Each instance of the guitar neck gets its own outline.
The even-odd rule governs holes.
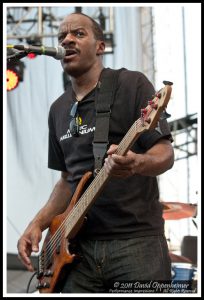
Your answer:
[[[80,198],[70,213],[65,220],[65,236],[67,237],[69,234],[78,223],[79,219],[80,221],[83,216],[85,216],[89,208],[98,196],[101,191],[108,180],[110,176],[105,172],[105,168],[103,166],[100,171]],[[115,153],[119,155],[125,155],[132,145],[137,138],[138,138],[142,131],[141,132],[138,130],[139,126],[143,126],[140,117],[131,127],[122,140],[119,145]]]

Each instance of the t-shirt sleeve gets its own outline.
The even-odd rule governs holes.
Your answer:
[[[145,132],[142,134],[141,135],[138,140],[139,145],[144,149],[147,150],[149,149],[161,139],[167,139],[171,142],[173,142],[173,140],[168,123],[167,122],[164,118],[163,120],[159,120],[157,127],[155,129],[149,130]]]
[[[67,172],[66,167],[64,159],[64,155],[60,145],[57,138],[54,123],[54,119],[52,114],[52,110],[50,109],[48,120],[49,133],[48,150],[48,168],[50,168],[52,169]]]

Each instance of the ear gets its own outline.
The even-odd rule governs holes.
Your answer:
[[[105,50],[105,43],[102,41],[97,41],[96,48],[96,55],[103,55]]]

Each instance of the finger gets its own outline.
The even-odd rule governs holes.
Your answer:
[[[107,172],[110,173],[110,171],[114,168],[114,164],[115,164],[113,160],[112,161],[111,156],[108,156],[105,160],[104,166]]]
[[[126,161],[122,159],[123,160],[117,159],[116,160],[111,157],[110,157],[105,160],[105,166],[106,170],[110,173],[111,171],[111,173],[115,171],[127,171],[131,168],[131,164],[130,162],[126,163]]]
[[[133,173],[135,173],[133,160],[130,158],[127,159],[123,157],[117,155],[113,158],[114,155],[112,155],[105,159],[105,169],[108,175],[111,175],[117,177],[123,177],[125,178],[135,174]]]
[[[30,257],[31,253],[31,242],[29,240],[25,239],[25,240],[19,242],[18,245],[18,249],[19,253],[18,256],[19,260],[24,264],[29,271],[33,271],[33,269],[31,261],[29,257]]]
[[[35,234],[31,236],[32,250],[34,252],[38,252],[39,250],[39,237]]]
[[[28,256],[22,256],[18,255],[18,258],[28,270],[29,271],[33,272],[34,270],[32,263]]]
[[[109,159],[111,160],[107,160],[107,161],[104,166],[105,166],[105,170],[108,175],[110,175],[122,177],[124,173],[125,177],[127,172],[128,173],[127,167],[126,169],[123,165],[121,168],[121,166],[114,163],[113,160]]]
[[[110,155],[114,153],[115,153],[116,149],[117,151],[118,146],[114,144],[112,144],[109,149],[108,148],[107,154]]]
[[[114,162],[115,163],[120,165],[124,165],[128,166],[132,164],[134,161],[132,157],[133,156],[127,156],[129,155],[124,156],[120,156],[120,155],[113,154],[112,157],[111,157]]]

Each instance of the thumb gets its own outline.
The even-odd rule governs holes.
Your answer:
[[[108,148],[107,154],[110,155],[114,153],[116,152],[114,151],[116,151],[118,146],[114,144],[112,144],[109,149]]]

